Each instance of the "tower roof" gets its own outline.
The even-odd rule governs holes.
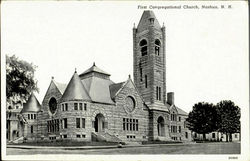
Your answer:
[[[110,76],[110,74],[102,70],[95,65],[95,63],[92,64],[94,65],[79,75],[82,76],[86,74],[94,72],[106,75],[106,76]]]
[[[62,97],[62,101],[77,100],[91,100],[89,96],[80,79],[77,73],[75,72],[72,77],[66,88],[66,89]]]
[[[138,31],[138,32],[142,31],[146,29],[150,26],[153,26],[157,29],[161,29],[161,27],[158,21],[155,16],[154,12],[149,10],[145,10],[143,13],[139,23],[137,27]]]
[[[32,92],[27,102],[23,105],[23,109],[22,109],[21,113],[32,112],[36,112],[40,111],[41,107],[41,106],[37,99],[33,93]]]

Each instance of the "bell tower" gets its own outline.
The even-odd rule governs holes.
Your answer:
[[[134,25],[133,32],[133,65],[134,81],[136,86],[142,95],[144,100],[147,105],[155,105],[159,104],[160,105],[165,104],[166,100],[166,69],[165,64],[166,66],[165,59],[165,26],[161,27],[153,12],[153,11],[146,10],[143,13],[137,28]]]

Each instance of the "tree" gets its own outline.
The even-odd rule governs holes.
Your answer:
[[[228,135],[229,137],[229,141],[232,141],[232,133],[235,133],[240,132],[240,119],[241,115],[240,112],[240,108],[234,104],[235,103],[229,100],[224,100],[216,104],[216,107],[217,111],[219,118],[218,116],[219,121],[218,128],[219,132],[226,134],[226,141],[228,141]]]
[[[203,140],[206,140],[206,134],[211,132],[215,130],[217,130],[217,114],[215,106],[212,104],[201,102],[199,102],[193,106],[193,110],[189,113],[187,120],[188,124],[188,127],[190,130],[200,134],[203,134]]]
[[[23,101],[23,100],[27,100],[32,91],[36,91],[39,92],[39,90],[37,86],[37,80],[34,79],[34,74],[36,67],[36,66],[23,60],[20,60],[14,55],[10,57],[6,54],[6,91],[7,101],[9,101],[14,98],[18,98]]]

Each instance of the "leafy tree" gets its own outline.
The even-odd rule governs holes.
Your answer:
[[[226,134],[226,141],[228,141],[228,137],[229,135],[229,140],[232,141],[232,133],[235,133],[240,132],[240,119],[241,115],[240,112],[240,108],[234,104],[235,103],[229,100],[223,100],[216,105],[217,112],[219,117],[219,122],[218,126],[219,128],[218,130],[223,133]]]
[[[10,57],[6,54],[6,91],[7,101],[9,101],[13,99],[14,98],[18,98],[21,100],[27,100],[32,91],[36,91],[38,92],[39,90],[37,86],[37,80],[34,79],[34,73],[37,66],[34,65],[23,60],[20,60],[14,55]]]
[[[200,134],[203,134],[203,140],[206,140],[206,134],[211,132],[215,130],[217,130],[217,114],[216,109],[214,105],[209,103],[199,102],[193,106],[193,109],[189,114],[187,119],[188,123],[188,127],[190,130]]]

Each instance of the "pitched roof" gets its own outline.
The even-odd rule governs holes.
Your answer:
[[[72,77],[66,88],[64,94],[63,92],[62,101],[77,100],[91,100],[91,99],[88,94],[81,81],[77,73],[75,72]]]
[[[54,79],[53,81],[54,83],[60,92],[62,94],[63,94],[67,86],[67,84],[60,83],[55,81]]]
[[[88,69],[79,75],[81,76],[89,73],[94,72],[102,74],[109,76],[110,76],[110,74],[102,70],[95,65],[95,64],[94,62],[93,66]]]
[[[188,113],[179,108],[175,106],[177,110],[178,114],[183,115],[188,115]]]
[[[121,89],[125,82],[122,82],[118,83],[112,84],[109,86],[111,98],[113,99],[118,91]]]
[[[137,27],[138,32],[145,30],[148,26],[152,25],[150,21],[151,18],[155,19],[154,20],[153,26],[157,29],[161,29],[161,27],[158,21],[155,16],[154,12],[149,10],[145,10],[143,13],[141,18]]]
[[[92,101],[102,103],[114,104],[114,103],[111,98],[109,86],[114,82],[108,79],[104,79],[99,77],[93,76],[90,77],[86,78],[81,80],[84,86],[88,93],[91,98]]]
[[[32,92],[27,102],[23,105],[23,109],[22,109],[21,113],[30,112],[36,112],[40,111],[41,107],[41,106],[37,99],[33,93]]]

